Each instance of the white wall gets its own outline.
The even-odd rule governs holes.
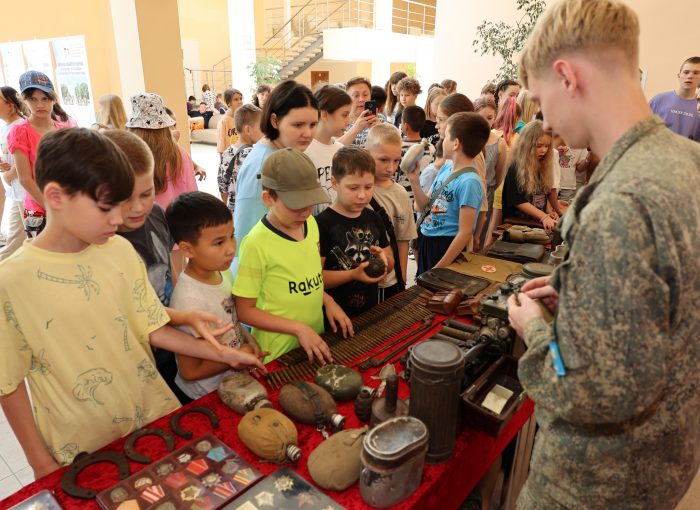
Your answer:
[[[483,84],[494,77],[500,65],[499,59],[474,53],[472,43],[476,36],[476,28],[483,20],[502,21],[511,24],[521,17],[514,0],[437,0],[437,9],[435,37],[434,66],[435,82],[450,77],[458,82],[458,90],[472,98],[478,95]],[[640,45],[640,65],[648,73],[644,92],[650,97],[659,92],[677,87],[677,75],[681,62],[692,55],[700,55],[700,37],[698,29],[700,18],[700,3],[696,0],[625,0],[638,14],[641,26]]]
[[[416,66],[416,77],[426,91],[428,84],[432,83],[433,74],[434,39],[430,37],[408,35],[357,27],[324,30],[324,59],[357,62],[370,60],[372,65],[370,80],[374,84],[383,86],[389,78],[391,73],[391,64],[395,62],[414,62]],[[425,95],[420,95],[417,105],[421,103]]]

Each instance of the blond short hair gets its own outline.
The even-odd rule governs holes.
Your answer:
[[[400,132],[395,126],[387,123],[381,123],[376,125],[369,130],[365,146],[368,148],[384,144],[392,144],[402,146],[402,140]]]
[[[138,176],[153,172],[154,168],[154,159],[150,148],[140,137],[128,131],[116,129],[112,129],[102,133],[107,137],[122,151],[130,164],[135,175]]]
[[[626,62],[636,70],[639,50],[639,21],[635,12],[628,6],[617,0],[561,0],[547,9],[540,19],[529,37],[521,54],[519,67],[520,81],[527,87],[529,78],[533,76],[541,76],[562,53],[593,49],[603,49],[616,48],[622,50],[626,57]]]

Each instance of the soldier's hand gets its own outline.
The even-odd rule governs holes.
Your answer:
[[[553,315],[558,305],[558,300],[559,296],[557,291],[550,285],[550,276],[545,276],[534,279],[527,282],[522,286],[521,291],[527,294],[527,296],[533,299],[539,299]]]
[[[519,293],[517,296],[511,295],[508,300],[508,315],[511,326],[522,339],[525,326],[530,320],[544,316],[538,304],[524,293]]]

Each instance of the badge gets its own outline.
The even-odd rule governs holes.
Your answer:
[[[210,488],[217,484],[221,481],[221,477],[219,474],[212,472],[207,475],[201,479],[203,483],[205,486]]]
[[[152,479],[151,479],[147,477],[142,477],[144,478],[140,478],[135,481],[134,486],[137,490],[143,487],[151,485],[153,483]]]
[[[222,460],[227,457],[227,454],[223,447],[220,446],[210,449],[207,454],[207,457],[214,461],[218,462]]]
[[[165,496],[165,492],[161,485],[152,485],[144,490],[141,494],[141,497],[150,503],[154,503],[161,499]]]
[[[127,497],[128,493],[126,489],[122,487],[118,487],[110,492],[110,498],[113,503],[120,503],[124,501]]]
[[[193,501],[197,499],[201,495],[203,491],[200,487],[194,486],[190,486],[180,491],[180,499],[184,501]]]
[[[192,459],[192,455],[187,453],[183,453],[177,457],[177,459],[180,463],[184,464],[188,462]]]
[[[189,463],[186,470],[196,475],[201,475],[209,469],[208,465],[204,459],[199,459]]]
[[[226,460],[222,468],[222,471],[226,474],[227,474],[231,475],[237,472],[240,466],[235,460],[229,459],[230,460]]]
[[[271,492],[263,491],[255,496],[256,503],[260,506],[270,506],[270,507],[274,506],[274,496]]]
[[[495,266],[491,265],[483,265],[482,267],[481,265],[481,270],[488,273],[493,273],[497,271],[497,269]]]
[[[169,486],[173,488],[177,489],[181,487],[187,483],[187,478],[184,472],[177,472],[169,475],[166,479],[164,483]]]
[[[283,492],[292,489],[294,485],[294,482],[292,478],[283,475],[278,478],[274,483],[275,487],[279,492]]]
[[[236,488],[232,482],[222,482],[214,487],[212,490],[213,493],[223,499],[227,499],[232,497],[238,492]]]
[[[168,463],[164,463],[164,464],[159,465],[156,470],[157,475],[161,477],[167,476],[167,475],[171,473],[175,470],[175,466],[172,464]]]
[[[208,452],[212,447],[211,443],[209,441],[203,440],[198,443],[195,447],[197,451],[204,453],[204,452]]]
[[[240,483],[244,485],[248,485],[256,478],[254,474],[250,468],[246,468],[238,471],[233,478],[233,480]]]

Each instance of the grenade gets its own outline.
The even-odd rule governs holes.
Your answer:
[[[376,278],[384,274],[386,267],[385,263],[381,258],[377,257],[373,257],[369,259],[369,264],[364,268],[364,272],[371,278]]]
[[[403,401],[398,399],[398,376],[394,375],[389,375],[386,380],[386,396],[375,400],[372,404],[372,408],[370,426],[373,427],[385,421],[395,417],[408,415],[408,405]]]
[[[218,394],[222,401],[230,408],[237,413],[243,415],[249,411],[263,407],[271,408],[273,406],[268,399],[268,395],[266,390],[260,383],[247,373],[243,372],[236,372],[223,378],[218,387]]]
[[[299,422],[311,425],[316,425],[318,430],[323,431],[326,425],[330,425],[333,431],[338,431],[343,429],[345,417],[336,413],[336,405],[330,394],[318,385],[302,381],[293,381],[282,387],[279,396],[279,402],[283,410],[291,417]]]
[[[405,174],[411,173],[417,170],[417,164],[423,156],[425,151],[428,146],[429,142],[425,137],[420,142],[410,147],[406,152],[401,161],[400,166],[401,171]]]
[[[309,456],[307,466],[312,479],[322,488],[329,490],[344,491],[359,479],[361,468],[361,454],[363,446],[363,440],[367,431],[367,426],[359,429],[350,429],[339,432],[322,442]]]
[[[363,383],[362,378],[359,373],[347,367],[340,365],[328,364],[318,369],[314,379],[315,383],[330,393],[335,400],[342,401],[353,401],[362,388]]]
[[[278,463],[282,463],[288,460],[295,461],[301,457],[301,450],[297,445],[297,431],[293,423],[288,418],[278,411],[268,408],[262,408],[248,412],[239,423],[238,430],[239,437],[248,448],[261,458]]]
[[[371,390],[367,388],[362,388],[355,401],[355,412],[358,419],[363,422],[366,422],[370,420],[372,411],[372,402],[373,402]]]

